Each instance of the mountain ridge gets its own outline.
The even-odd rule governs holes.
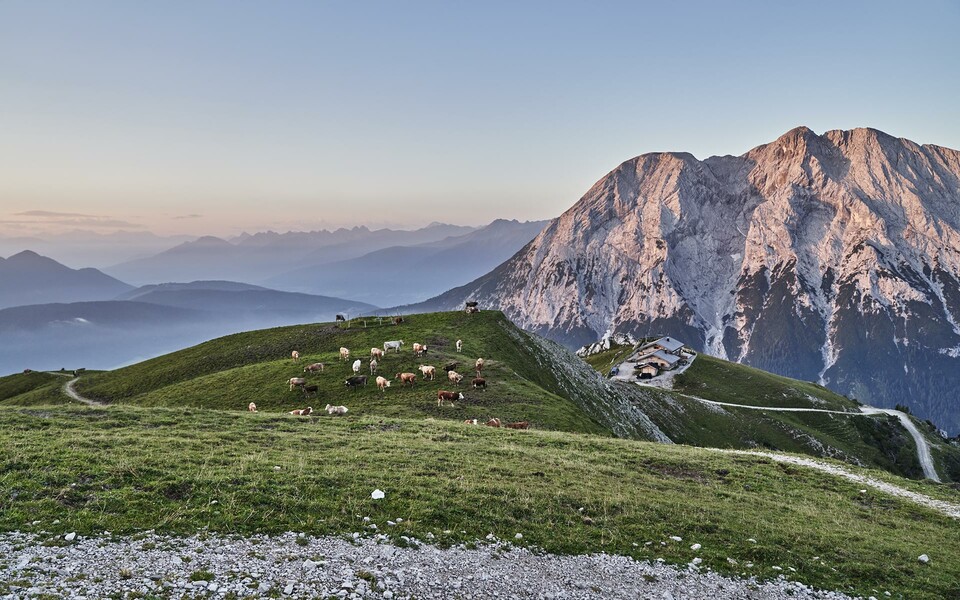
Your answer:
[[[960,430],[960,398],[943,394],[931,381],[943,374],[947,390],[960,388],[960,375],[955,375],[960,345],[960,152],[939,146],[919,144],[872,129],[831,130],[819,136],[807,127],[798,127],[739,156],[716,156],[701,160],[686,152],[663,152],[640,155],[618,165],[514,257],[479,279],[408,309],[451,309],[472,298],[483,307],[500,308],[521,326],[576,347],[612,332],[671,335],[712,354],[800,379],[818,381],[870,403],[886,407],[902,401],[954,431]]]

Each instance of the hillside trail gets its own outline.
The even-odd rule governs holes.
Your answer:
[[[850,412],[824,409],[789,407],[770,407],[745,405],[713,401],[693,396],[689,397],[704,403],[713,405],[757,410],[781,412],[812,412],[858,416],[869,416],[879,414],[885,414],[897,417],[903,426],[914,440],[917,450],[918,458],[922,468],[925,478],[940,483],[941,481],[934,466],[929,443],[905,413],[892,409],[883,409],[865,405],[860,407],[860,412]]]
[[[841,467],[812,459],[783,454],[758,451],[716,449],[716,451],[731,454],[764,457],[779,462],[815,469],[828,474],[844,478],[859,484],[864,485],[928,508],[954,519],[960,519],[960,504],[932,498],[926,495],[903,488],[894,484],[882,481],[868,476],[855,473]]]
[[[74,385],[79,379],[79,377],[74,377],[65,383],[62,389],[65,394],[70,398],[76,401],[92,407],[101,407],[106,406],[106,404],[92,400],[81,395],[75,390]]]

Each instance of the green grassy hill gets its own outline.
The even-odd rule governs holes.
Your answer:
[[[410,316],[399,327],[377,319],[354,319],[350,325],[319,324],[277,328],[228,336],[118,370],[82,378],[76,387],[82,395],[105,402],[153,406],[185,406],[243,411],[253,401],[261,411],[280,412],[311,405],[316,411],[328,403],[347,405],[352,414],[397,417],[432,417],[456,420],[498,418],[511,421],[527,420],[536,428],[592,433],[611,433],[609,424],[583,410],[595,390],[568,385],[537,362],[529,335],[517,329],[498,312],[484,312],[472,315],[457,312]],[[370,349],[390,340],[404,340],[401,352],[388,354],[381,360],[380,374],[392,380],[392,387],[379,392],[372,376],[367,386],[350,391],[345,385],[354,358],[363,359],[361,374],[369,374]],[[318,397],[307,398],[298,390],[289,391],[288,378],[302,376],[320,387]],[[487,390],[474,390],[470,385],[477,357],[484,357]],[[437,390],[461,391],[467,398],[450,406],[437,407]],[[448,381],[442,367],[449,362],[458,362],[457,370],[466,377],[459,387]],[[404,386],[393,378],[397,372],[415,372],[418,377],[414,386]],[[435,381],[425,381],[418,370],[420,364],[438,367]],[[327,364],[323,373],[303,374],[303,367],[316,361]],[[412,352],[413,342],[428,344],[428,355],[417,359]],[[339,347],[351,349],[350,361],[339,360]],[[298,364],[291,361],[291,350],[298,350],[302,357]],[[455,352],[456,339],[464,340],[463,354]]]
[[[935,511],[815,470],[772,462],[766,458],[692,447],[765,448],[840,458],[856,471],[957,505],[960,493],[948,486],[899,478],[919,470],[910,438],[891,419],[725,408],[704,404],[692,396],[749,404],[805,402],[850,411],[856,404],[825,389],[700,356],[678,384],[683,391],[658,390],[609,380],[561,346],[519,330],[498,312],[458,313],[414,315],[398,326],[362,318],[347,325],[317,324],[256,331],[221,338],[116,371],[82,375],[77,391],[110,406],[95,409],[68,403],[61,391],[66,376],[41,373],[0,378],[0,530],[48,531],[53,545],[64,532],[131,534],[150,529],[169,534],[194,534],[201,530],[240,534],[297,531],[317,535],[365,532],[364,515],[401,545],[408,535],[440,544],[473,543],[489,534],[560,553],[606,552],[682,564],[697,556],[720,573],[772,578],[782,575],[816,586],[864,595],[892,593],[894,597],[939,598],[960,594],[960,544],[956,521]],[[337,359],[341,345],[368,364],[370,347],[401,338],[407,344],[382,362],[384,375],[454,361],[469,379],[476,357],[486,358],[487,391],[461,386],[467,400],[437,408],[436,390],[457,389],[444,379],[380,392],[373,383],[352,392],[343,385],[351,366]],[[325,372],[306,376],[320,387],[319,397],[306,399],[285,382],[316,360],[327,363]],[[533,431],[516,431],[464,425],[464,418],[530,420]],[[349,405],[348,416],[299,418],[286,414],[292,407]],[[412,355],[412,342],[428,343],[431,351],[421,361]],[[383,502],[369,500],[374,487],[387,491]],[[613,354],[588,359],[600,370]],[[261,413],[245,412],[249,401],[257,402]],[[931,555],[931,565],[917,564],[919,554]],[[299,365],[289,358],[294,348],[303,354]],[[455,340],[464,340],[464,354],[455,352]],[[850,462],[889,470],[858,469]]]
[[[296,531],[314,535],[370,532],[364,516],[401,545],[403,535],[444,545],[479,540],[491,533],[507,541],[522,533],[521,543],[560,553],[604,552],[683,564],[699,555],[706,566],[723,573],[772,578],[782,574],[811,585],[868,596],[890,591],[894,597],[942,598],[960,595],[960,541],[955,520],[916,505],[813,470],[718,451],[562,432],[498,430],[443,421],[354,416],[304,419],[275,414],[122,406],[101,408],[0,408],[0,530],[49,531],[51,544],[62,543],[63,532],[130,534],[153,528],[162,533],[191,535],[201,530],[240,534]],[[384,501],[371,502],[370,493],[375,487],[387,492]],[[918,564],[917,555],[929,554],[931,565]]]
[[[30,372],[0,377],[0,406],[24,406],[67,403],[68,399],[63,395],[61,389],[65,382],[69,380],[68,374],[61,375],[45,372]]]

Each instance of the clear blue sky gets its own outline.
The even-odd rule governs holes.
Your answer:
[[[960,148],[960,2],[475,2],[140,2],[0,0],[0,233],[83,223],[105,230],[124,221],[162,231],[230,233],[243,229],[302,228],[354,223],[415,225],[437,220],[475,225],[498,217],[553,218],[577,200],[591,184],[623,160],[648,151],[685,150],[698,155],[739,154],[802,123],[818,131],[867,125],[919,142]],[[41,210],[85,216],[16,215]]]

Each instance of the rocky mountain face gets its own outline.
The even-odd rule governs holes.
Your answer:
[[[521,251],[486,276],[425,303],[430,308],[454,308],[467,298],[504,311],[518,324],[574,347],[594,341],[606,333],[670,335],[717,356],[800,379],[817,381],[859,400],[881,406],[903,404],[955,434],[960,426],[960,151],[895,138],[873,129],[835,130],[819,135],[802,126],[741,156],[712,157],[702,161],[686,153],[651,153],[627,160],[595,184],[582,198]]]

